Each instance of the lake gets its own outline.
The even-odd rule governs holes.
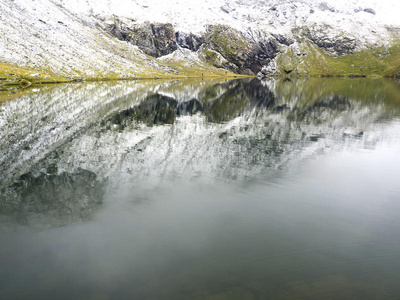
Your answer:
[[[31,88],[17,97],[0,103],[0,299],[400,299],[400,84],[399,80],[354,78],[264,79],[240,79],[127,81],[52,85]]]

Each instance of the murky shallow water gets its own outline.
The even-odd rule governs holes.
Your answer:
[[[319,79],[282,81],[253,79],[229,81],[177,81],[94,83],[45,87],[31,94],[0,104],[0,267],[0,299],[400,299],[400,118],[400,89],[397,81],[356,79]]]

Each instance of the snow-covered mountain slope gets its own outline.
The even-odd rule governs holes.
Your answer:
[[[254,30],[264,30],[272,32],[285,34],[290,33],[292,28],[305,25],[309,26],[324,23],[341,30],[371,41],[387,38],[387,32],[381,29],[386,25],[400,25],[400,20],[396,14],[400,9],[399,1],[378,0],[345,0],[325,1],[303,0],[239,0],[235,1],[225,0],[210,0],[198,1],[176,0],[171,1],[155,0],[148,1],[144,0],[89,0],[85,1],[75,0],[68,1],[64,0],[55,0],[62,6],[78,14],[109,16],[114,15],[132,18],[140,22],[144,21],[170,23],[179,31],[198,33],[204,32],[204,25],[211,24],[228,24],[239,31]]]
[[[33,0],[0,0],[0,63],[40,72],[27,74],[33,78],[46,79],[46,74],[67,78],[125,78],[153,76],[199,75],[204,73],[225,74],[210,66],[245,74],[256,74],[264,67],[264,73],[273,74],[288,68],[295,73],[304,74],[316,73],[306,65],[314,61],[299,62],[290,56],[307,56],[302,60],[310,60],[312,53],[320,51],[330,56],[340,56],[384,46],[386,50],[400,39],[400,19],[395,15],[400,9],[399,1],[355,0],[351,1],[271,0],[210,0],[198,1],[176,0],[171,1],[155,0]],[[329,66],[329,60],[318,73],[335,73]],[[292,65],[302,64],[300,68],[281,64],[288,54]],[[0,76],[8,80],[13,76],[9,73],[0,71]],[[396,60],[397,56],[386,60],[383,69]],[[361,66],[360,76],[366,68]],[[382,54],[385,59],[391,52]],[[188,48],[191,53],[180,48]],[[392,74],[397,74],[395,66]],[[158,59],[153,57],[164,56]]]
[[[37,77],[46,80],[42,73],[59,76],[66,78],[99,78],[103,77],[112,78],[152,77],[172,73],[171,67],[149,57],[136,47],[128,43],[117,40],[98,28],[97,20],[87,15],[83,12],[79,14],[64,7],[59,3],[49,0],[37,0],[33,1],[17,0],[1,0],[0,5],[0,65],[5,64],[26,69],[40,70],[26,75],[33,79]],[[13,76],[8,73],[18,74],[18,70],[9,70],[0,76],[7,79]],[[195,67],[204,67],[201,63]]]

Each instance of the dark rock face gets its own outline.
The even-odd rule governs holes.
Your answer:
[[[150,48],[148,53],[154,52],[156,57],[166,55],[176,50],[177,46],[175,38],[175,31],[172,24],[166,23],[167,24],[159,23],[149,24],[151,31],[152,35],[150,40],[154,41],[155,48]]]
[[[177,43],[180,47],[188,49],[192,51],[197,51],[204,42],[204,37],[195,35],[191,33],[187,34],[182,32],[176,32],[176,41]]]
[[[338,41],[324,40],[320,40],[316,39],[312,40],[317,46],[326,50],[332,50],[338,54],[340,55],[349,54],[353,53],[356,46],[356,42],[354,38],[344,37],[342,40]]]
[[[205,44],[207,48],[215,51],[219,53],[229,62],[233,64],[229,69],[234,72],[245,73],[243,72],[246,68],[246,62],[251,55],[251,45],[244,37],[240,32],[226,25],[208,25],[205,34]]]
[[[131,43],[138,46],[143,52],[154,57],[158,57],[169,54],[177,49],[177,45],[175,39],[175,32],[173,27],[171,24],[155,23],[145,23],[131,29],[131,32],[127,36],[127,40]]]
[[[273,37],[281,44],[288,46],[292,45],[294,42],[295,41],[290,38],[286,37],[280,34],[272,34]]]
[[[128,42],[139,47],[143,52],[154,57],[158,57],[169,54],[176,50],[177,46],[174,27],[168,23],[152,23],[146,22],[142,24],[135,24],[131,21],[129,25],[127,21],[114,18],[114,22],[105,26],[105,30],[110,34],[120,39]]]
[[[203,44],[204,48],[203,54],[210,63],[217,67],[222,67],[236,73],[252,75],[256,74],[278,54],[278,44],[290,45],[294,42],[281,35],[274,36],[263,39],[259,39],[250,41],[244,37],[242,33],[226,25],[208,25],[204,36],[198,36],[191,33],[176,32],[171,24],[157,23],[150,23],[136,24],[133,20],[113,18],[113,21],[106,24],[105,29],[107,32],[121,40],[127,41],[137,46],[145,53],[154,57],[158,57],[169,54],[176,50],[178,46],[194,51],[198,51]],[[222,62],[215,57],[219,54],[224,58]]]
[[[251,71],[255,74],[261,71],[262,67],[270,62],[277,54],[279,52],[278,47],[278,43],[271,39],[269,39],[262,42],[257,43],[252,45],[252,54],[245,63]]]
[[[225,69],[235,73],[250,75],[279,75],[279,71],[274,60],[276,56],[294,43],[294,39],[301,42],[307,39],[332,56],[351,54],[357,49],[357,39],[352,36],[345,36],[333,28],[327,25],[322,25],[307,27],[294,28],[290,37],[279,34],[270,34],[258,31],[250,31],[243,33],[227,25],[208,25],[203,36],[190,33],[176,32],[170,23],[152,23],[146,22],[138,25],[135,20],[124,18],[118,18],[114,17],[111,21],[105,22],[104,29],[113,36],[137,46],[145,53],[154,57],[159,57],[172,53],[179,47],[199,52],[199,57],[215,67]],[[321,2],[319,8],[323,10],[332,10],[326,2]],[[287,69],[288,73],[293,69]],[[306,54],[299,53],[298,56]]]
[[[364,11],[365,12],[375,15],[376,14],[374,10],[371,8],[368,8],[364,9]]]
[[[334,35],[330,34],[331,28],[327,26],[320,26],[322,27],[309,28],[305,28],[304,31],[305,36],[309,39],[315,44],[319,47],[329,52],[332,52],[339,55],[352,54],[355,50],[357,46],[357,42],[355,38],[348,36]]]
[[[253,75],[258,73],[264,65],[268,64],[278,53],[278,41],[274,38],[269,38],[250,41],[244,37],[242,33],[226,25],[211,25],[207,27],[205,35],[205,47],[219,53],[230,63],[225,66],[230,70],[236,73]],[[289,43],[289,39],[284,41]]]

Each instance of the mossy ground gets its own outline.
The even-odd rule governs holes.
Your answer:
[[[44,73],[39,71],[20,68],[0,63],[0,83],[2,86],[9,85],[18,85],[23,84],[29,85],[33,83],[51,83],[56,82],[67,81],[67,79],[63,77],[52,74]]]
[[[224,25],[218,25],[208,28],[207,38],[214,49],[220,53],[226,58],[230,56],[235,56],[239,54],[239,52],[245,52],[251,50],[251,46],[239,32],[228,26]]]
[[[142,67],[140,71],[134,72],[134,76],[126,75],[121,75],[121,73],[109,72],[104,72],[98,73],[93,76],[87,76],[82,72],[76,72],[73,76],[67,77],[59,76],[52,74],[19,68],[4,64],[0,64],[0,102],[31,92],[33,87],[42,84],[64,83],[68,82],[85,81],[99,81],[122,80],[164,79],[209,78],[207,79],[224,77],[228,78],[245,77],[245,76],[235,74],[224,69],[217,68],[208,64],[203,64],[192,66],[187,65],[184,61],[168,61],[161,64],[162,70],[158,70]]]
[[[293,70],[293,73],[298,75],[321,76],[359,76],[383,76],[392,77],[399,76],[400,72],[400,43],[396,43],[387,48],[383,47],[379,47],[361,50],[351,54],[335,57],[329,55],[315,45],[310,42],[300,43],[298,49],[289,48],[288,51],[278,56],[277,61],[281,73],[285,74],[285,70]]]

